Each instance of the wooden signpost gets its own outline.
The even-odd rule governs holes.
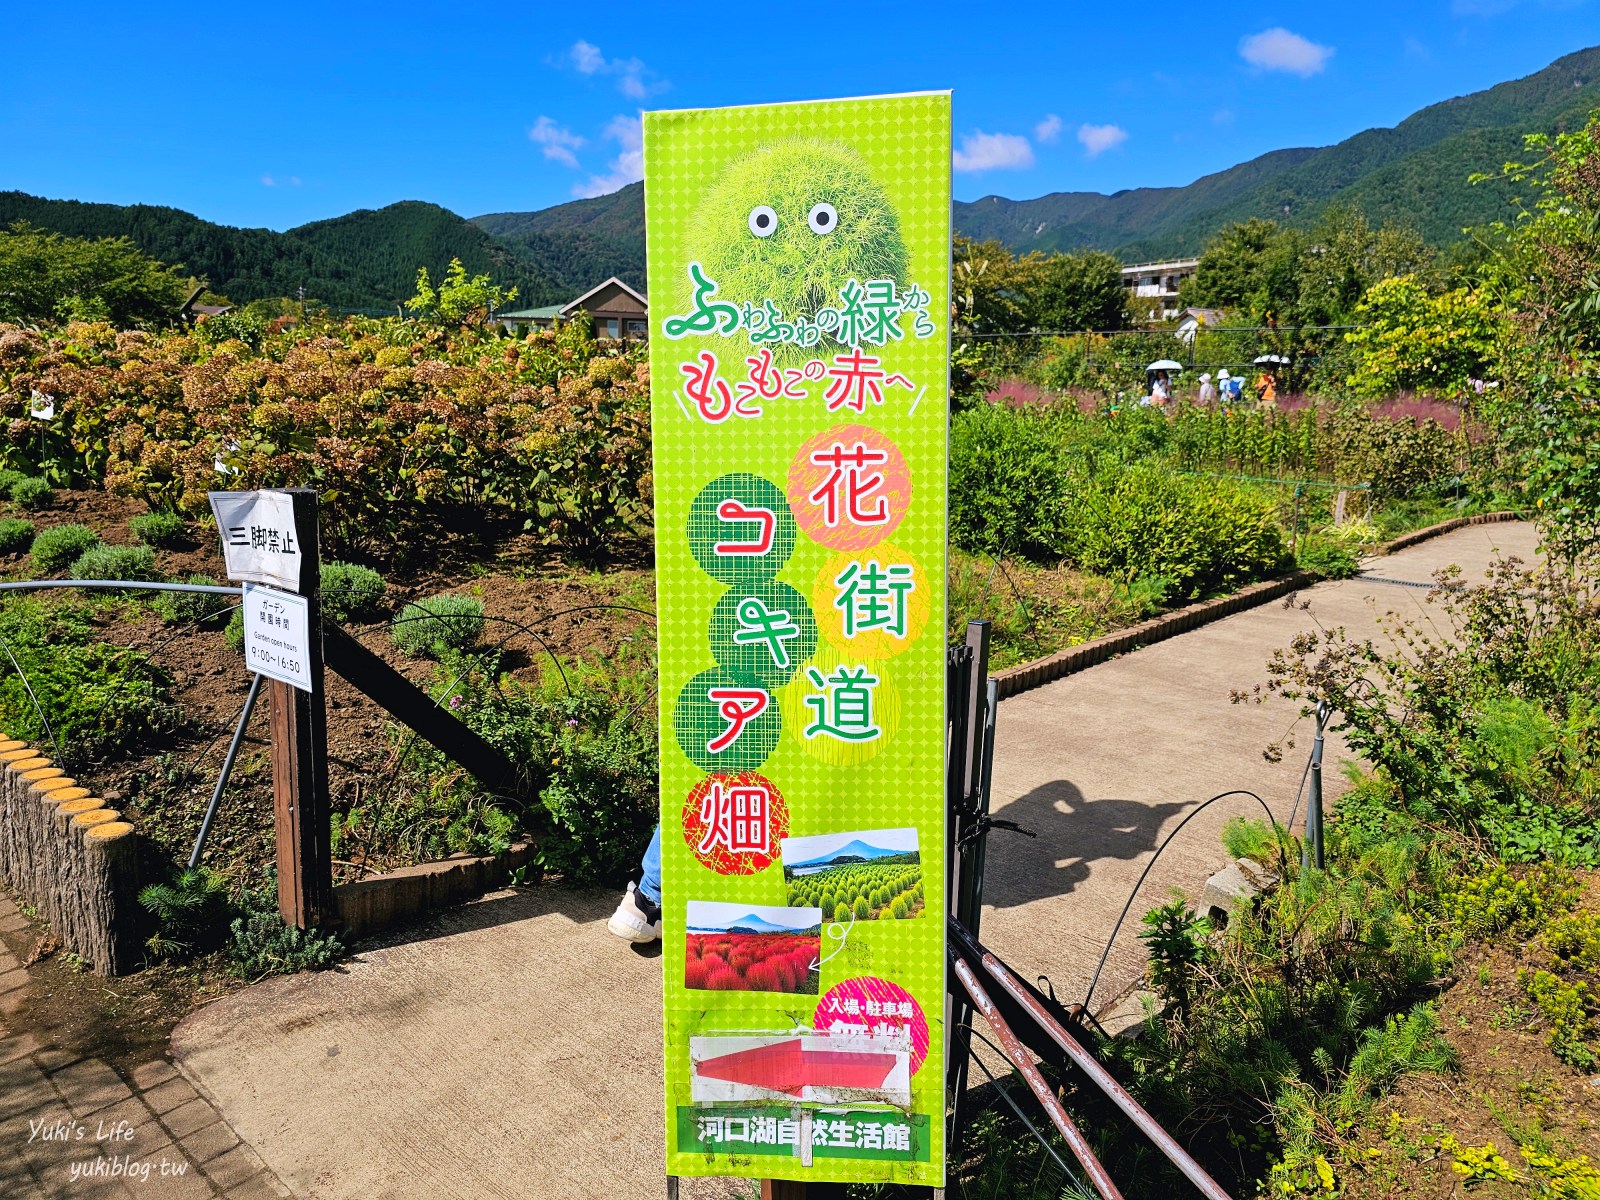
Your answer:
[[[316,493],[313,489],[278,489],[248,493],[216,492],[211,494],[230,578],[246,583],[277,587],[304,599],[306,626],[298,631],[294,670],[272,672],[268,684],[270,712],[279,909],[284,922],[302,928],[330,924],[337,918],[333,898],[323,649],[320,614],[319,520]],[[310,684],[308,688],[286,681],[292,677]],[[265,634],[247,627],[247,636]]]
[[[325,686],[325,672],[329,666],[385,710],[466,769],[493,793],[525,795],[542,784],[344,631],[322,623],[320,599],[320,539],[317,497],[313,489],[273,489],[258,492],[211,492],[230,578],[246,584],[246,649],[249,668],[268,680],[271,732],[279,909],[284,922],[302,928],[334,924],[339,917],[333,895]]]

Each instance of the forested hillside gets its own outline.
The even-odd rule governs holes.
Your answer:
[[[540,304],[570,297],[544,271],[466,220],[436,205],[408,200],[377,210],[363,210],[280,233],[265,229],[242,229],[211,223],[179,209],[142,205],[124,206],[44,199],[13,191],[0,193],[0,227],[22,220],[35,227],[77,237],[127,237],[143,252],[207,281],[211,289],[238,303],[265,297],[293,296],[304,286],[306,296],[338,308],[391,309],[413,294],[418,266],[426,265],[435,277],[441,276],[452,258],[459,258],[471,274],[490,272],[499,283],[519,288],[519,303]]]
[[[1531,76],[1427,107],[1391,129],[1370,129],[1328,148],[1279,150],[1180,188],[1130,190],[1106,198],[1095,193],[1059,193],[1023,202],[993,196],[955,206],[956,228],[973,239],[998,238],[1016,250],[1110,249],[1129,261],[1195,253],[1224,225],[1260,216],[1306,228],[1333,202],[1359,207],[1376,222],[1386,219],[1415,226],[1429,242],[1439,246],[1458,239],[1463,228],[1504,217],[1510,189],[1503,181],[1467,188],[1464,181],[1475,172],[1493,172],[1520,153],[1524,133],[1578,129],[1600,98],[1600,46],[1570,54]]]
[[[570,295],[579,294],[609,276],[617,275],[636,288],[644,288],[645,256],[642,183],[634,183],[610,195],[581,200],[534,212],[489,214],[473,218],[472,223],[510,245],[527,260],[537,264],[549,277],[561,281]]]
[[[1255,216],[1310,230],[1332,204],[1362,211],[1375,226],[1386,222],[1413,227],[1436,247],[1458,240],[1464,228],[1506,216],[1512,185],[1501,179],[1466,187],[1474,172],[1492,173],[1521,152],[1523,134],[1577,128],[1600,99],[1600,46],[1566,56],[1536,74],[1423,109],[1393,128],[1367,130],[1331,147],[1281,149],[1180,187],[1131,189],[1114,194],[1058,193],[1020,202],[994,196],[954,205],[955,229],[975,241],[997,239],[1016,252],[1106,249],[1129,261],[1197,253],[1223,227]],[[466,219],[434,204],[412,200],[314,223],[284,232],[219,226],[174,208],[81,203],[0,191],[0,227],[20,220],[42,229],[80,237],[129,237],[141,251],[201,278],[236,302],[299,293],[339,308],[391,309],[412,293],[418,266],[426,265],[437,278],[454,257],[472,274],[488,273],[502,286],[518,288],[518,307],[565,301],[613,275],[644,287],[643,185],[635,183],[609,195],[527,212],[503,212]]]

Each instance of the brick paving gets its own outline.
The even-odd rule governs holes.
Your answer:
[[[80,1056],[69,1048],[43,1046],[34,1035],[17,1033],[9,1019],[31,1001],[28,974],[4,944],[0,942],[0,1196],[12,1200],[216,1200],[269,1200],[293,1195],[212,1106],[165,1058],[140,1064],[124,1075],[100,1059]],[[0,891],[0,931],[27,929],[27,921],[7,895]]]

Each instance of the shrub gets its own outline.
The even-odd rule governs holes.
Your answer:
[[[1064,541],[1070,558],[1086,569],[1128,580],[1146,576],[1166,578],[1179,598],[1192,599],[1232,589],[1274,573],[1285,565],[1286,552],[1271,503],[1260,493],[1228,481],[1192,479],[1144,466],[1106,474],[1073,491]]]
[[[139,904],[153,915],[157,928],[145,943],[153,958],[167,960],[202,953],[220,944],[226,929],[229,910],[227,881],[217,873],[201,868],[183,872],[170,882],[146,886],[138,893]]]
[[[13,469],[5,468],[0,470],[0,493],[9,496],[11,489],[18,483],[27,477],[23,472]]]
[[[321,569],[322,612],[325,617],[338,623],[375,621],[383,615],[382,603],[388,585],[377,572],[368,567],[335,561],[324,564]]]
[[[71,603],[53,605],[31,597],[0,603],[0,634],[17,664],[14,668],[9,658],[0,663],[0,729],[41,746],[51,744],[52,732],[64,759],[75,761],[98,759],[176,723],[179,712],[166,698],[170,680],[165,672],[138,651],[97,640],[85,606]]]
[[[522,834],[537,840],[540,867],[573,880],[617,882],[635,867],[656,821],[658,786],[652,672],[648,663],[633,665],[630,645],[625,642],[602,669],[576,660],[564,663],[565,682],[556,671],[534,684],[501,677],[496,653],[449,653],[437,671],[433,691],[467,725],[527,771],[535,801],[523,805],[486,792],[434,749],[416,745],[406,760],[409,769],[398,787],[372,805],[356,805],[341,821],[338,837],[346,845],[359,844],[373,861],[385,864],[427,860],[458,852],[487,853],[502,849]]]
[[[47,507],[51,504],[54,494],[48,481],[38,477],[28,477],[20,480],[11,487],[9,494],[13,502],[26,509],[38,509]]]
[[[473,597],[442,594],[405,605],[392,626],[392,638],[398,648],[411,655],[439,658],[451,651],[463,651],[476,644],[482,635],[484,607],[481,601]]]
[[[318,929],[303,930],[283,922],[275,902],[269,904],[266,895],[247,898],[246,912],[231,923],[228,948],[229,973],[252,981],[265,976],[326,968],[342,956],[345,948],[338,934]]]
[[[1060,443],[1049,431],[1046,415],[1038,411],[982,404],[955,417],[951,429],[949,514],[951,539],[966,549],[1015,554],[1038,560],[1059,559],[1063,537],[1065,476],[1062,469]]]
[[[31,552],[35,567],[40,574],[51,574],[66,568],[92,547],[99,544],[99,536],[86,526],[79,524],[67,524],[49,528],[37,534],[32,544]]]
[[[147,546],[117,546],[101,544],[93,546],[83,552],[73,563],[69,571],[72,578],[83,580],[114,580],[147,581],[159,580],[162,576],[156,565],[154,552]]]
[[[242,608],[233,610],[224,631],[224,642],[233,651],[242,655],[245,647],[243,616]]]
[[[1506,863],[1535,863],[1545,859],[1583,865],[1600,864],[1600,815],[1592,799],[1600,758],[1593,694],[1600,663],[1600,611],[1586,584],[1548,564],[1528,571],[1514,559],[1493,565],[1486,585],[1466,586],[1455,568],[1440,572],[1427,621],[1392,621],[1385,636],[1427,650],[1416,655],[1388,652],[1340,627],[1306,633],[1269,663],[1269,688],[1298,703],[1324,699],[1342,716],[1339,730],[1392,791],[1389,807],[1475,838]]]
[[[1591,1042],[1595,1035],[1594,1023],[1589,1014],[1597,1008],[1600,998],[1589,983],[1583,980],[1567,981],[1548,971],[1538,969],[1533,971],[1518,970],[1518,982],[1526,993],[1542,1010],[1548,1024],[1547,1043],[1558,1058],[1581,1070],[1592,1070],[1597,1060]]]
[[[226,595],[212,593],[159,591],[153,594],[150,603],[152,609],[167,625],[191,625],[205,623],[208,618],[217,618],[238,601]],[[215,577],[205,574],[191,574],[182,581],[189,584],[216,585]]]
[[[182,517],[173,512],[151,512],[134,516],[128,522],[128,528],[138,543],[155,548],[169,548],[182,544],[186,539],[186,526]]]
[[[31,522],[17,518],[7,518],[0,521],[0,554],[18,554],[26,552],[31,546],[35,537],[35,527]]]
[[[1296,557],[1296,563],[1301,569],[1311,571],[1326,579],[1349,579],[1359,573],[1360,567],[1357,554],[1346,546],[1309,541],[1299,548]]]

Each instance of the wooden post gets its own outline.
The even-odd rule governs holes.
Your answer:
[[[319,531],[316,493],[310,489],[291,489],[296,530],[302,556],[298,592],[309,601],[308,659],[313,691],[309,693],[277,680],[269,680],[279,911],[285,923],[302,928],[331,923],[336,915],[332,892],[330,805],[327,763],[327,738],[319,593],[320,569]]]

